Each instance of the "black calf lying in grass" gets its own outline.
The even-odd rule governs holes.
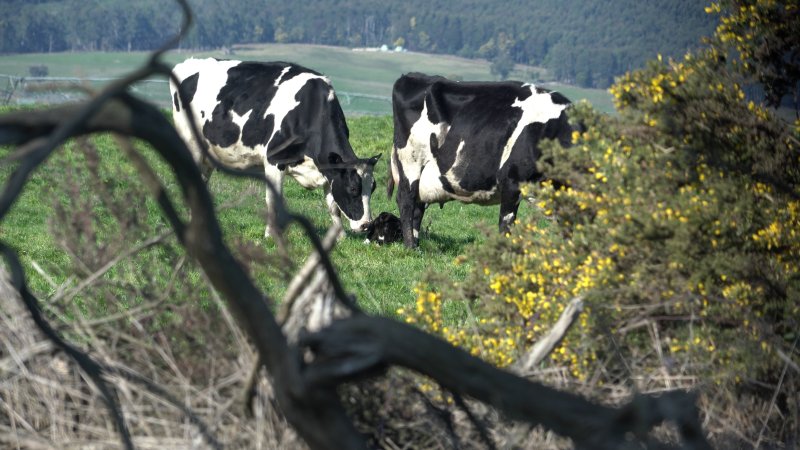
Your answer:
[[[366,243],[375,242],[380,245],[387,244],[401,240],[402,236],[400,221],[398,217],[388,212],[381,212],[377,218],[371,222],[367,231]]]

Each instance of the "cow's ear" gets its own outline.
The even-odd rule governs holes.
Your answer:
[[[379,153],[369,158],[368,161],[367,161],[369,165],[374,166],[380,158],[382,154]]]
[[[338,153],[329,153],[328,158],[328,162],[331,164],[341,164],[343,161],[341,157]]]

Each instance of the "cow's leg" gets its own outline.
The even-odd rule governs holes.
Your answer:
[[[419,201],[418,188],[418,179],[409,184],[408,179],[401,176],[400,182],[398,186],[397,199],[398,207],[400,214],[401,227],[404,244],[409,248],[414,248],[418,246],[420,226],[424,212],[424,204]]]
[[[281,232],[275,208],[282,200],[282,185],[284,173],[274,165],[265,164],[265,175],[268,185],[266,191],[267,225],[265,231],[265,238],[276,235]]]
[[[419,201],[417,201],[413,210],[412,233],[414,237],[418,243],[419,235],[421,228],[422,221],[427,205]],[[419,192],[415,190],[411,192]]]
[[[506,181],[501,183],[500,202],[500,210],[499,229],[500,233],[506,233],[510,231],[510,227],[515,221],[520,201],[520,194],[519,183],[508,178]]]

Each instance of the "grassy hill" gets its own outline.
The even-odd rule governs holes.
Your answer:
[[[167,60],[176,63],[190,56],[253,60],[282,60],[298,63],[321,72],[330,77],[336,89],[345,112],[349,115],[391,115],[390,95],[393,82],[403,73],[416,71],[455,77],[465,80],[493,80],[487,61],[442,55],[411,52],[354,51],[348,48],[299,44],[259,44],[234,47],[234,55],[225,55],[218,51],[209,52],[175,51],[168,54]],[[50,77],[65,77],[74,79],[70,84],[89,79],[98,80],[84,83],[96,88],[107,82],[103,79],[121,76],[143,61],[149,54],[144,52],[80,52],[64,53],[0,55],[0,74],[29,77],[29,67],[36,65],[47,66]],[[525,81],[545,82],[548,88],[561,91],[574,101],[586,99],[602,111],[612,112],[613,108],[609,93],[599,89],[587,89],[551,83],[546,70],[528,66],[518,66],[509,78]],[[77,92],[61,92],[54,94],[49,89],[43,92],[35,90],[37,83],[29,82],[27,91],[16,90],[11,102],[60,101],[77,97]],[[168,87],[163,79],[137,85],[137,93],[164,107],[169,107]],[[0,78],[0,87],[8,81]]]

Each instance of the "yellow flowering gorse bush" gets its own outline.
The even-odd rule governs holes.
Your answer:
[[[722,384],[763,377],[784,363],[778,355],[790,352],[800,326],[800,221],[797,183],[800,179],[799,122],[788,123],[777,118],[772,111],[745,94],[744,81],[726,60],[725,49],[712,45],[676,61],[657,58],[644,69],[626,74],[610,89],[621,115],[617,118],[599,115],[586,105],[574,105],[570,115],[577,126],[569,149],[546,143],[540,167],[548,181],[523,189],[533,211],[506,236],[498,237],[473,253],[476,269],[471,279],[459,285],[419,288],[416,309],[400,311],[405,318],[500,366],[510,365],[552,326],[572,297],[584,296],[587,305],[575,326],[552,355],[549,363],[563,367],[579,381],[597,376],[597,359],[606,361],[606,369],[630,357],[657,380],[680,371]],[[475,320],[446,326],[440,314],[443,302],[465,298],[475,299]],[[723,20],[716,42],[730,40]]]

